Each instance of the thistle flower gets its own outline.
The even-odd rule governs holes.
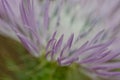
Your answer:
[[[93,0],[92,1],[86,0],[67,0],[49,1],[51,0],[40,1],[40,5],[36,5],[37,9],[34,6],[34,1],[32,0],[20,0],[13,8],[8,0],[0,0],[0,25],[6,27],[11,30],[10,31],[14,32],[21,42],[25,47],[33,56],[38,57],[43,54],[46,53],[46,58],[50,60],[56,61],[62,66],[66,66],[75,63],[79,64],[83,67],[97,76],[99,76],[105,78],[109,78],[113,80],[119,80],[120,72],[118,71],[111,71],[119,68],[120,62],[116,62],[114,61],[120,54],[119,46],[115,43],[120,43],[118,31],[119,27],[119,8],[118,4],[119,0],[114,1],[110,0],[103,1]],[[15,0],[11,0],[9,1],[15,2]],[[111,4],[112,5],[108,6],[110,2]],[[16,8],[18,9],[14,9],[14,7]],[[108,8],[111,7],[111,9]],[[100,6],[103,5],[102,7]],[[35,12],[37,11],[38,13]],[[112,19],[113,21],[110,20]]]

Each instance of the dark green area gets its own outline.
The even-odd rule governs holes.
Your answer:
[[[83,73],[81,69],[79,69],[79,66],[74,64],[69,66],[60,66],[57,64],[56,63],[47,61],[44,56],[40,58],[36,58],[32,57],[28,51],[24,49],[22,45],[20,43],[13,40],[12,39],[1,36],[0,37],[0,80],[92,80],[89,77],[84,74]]]

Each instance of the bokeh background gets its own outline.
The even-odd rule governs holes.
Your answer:
[[[36,58],[32,57],[26,49],[18,42],[10,38],[0,35],[0,80],[91,80],[89,76],[84,73],[83,69],[80,68],[79,65],[74,64],[69,66],[70,67],[66,66],[60,67],[59,65],[53,62],[50,62],[45,59],[45,56],[41,56],[40,58]]]

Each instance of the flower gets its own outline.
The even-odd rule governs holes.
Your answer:
[[[120,72],[115,71],[111,71],[118,68],[119,68],[120,62],[114,62],[115,59],[120,55],[120,51],[118,46],[115,42],[120,43],[118,31],[119,27],[119,13],[118,4],[119,0],[114,1],[110,0],[103,1],[93,0],[92,1],[86,0],[65,0],[51,1],[49,0],[41,1],[40,0],[40,5],[36,5],[36,7],[34,7],[35,3],[34,2],[38,0],[32,1],[34,0],[19,0],[16,5],[12,6],[10,5],[14,3],[11,3],[7,0],[0,0],[0,25],[6,27],[11,30],[10,31],[14,32],[21,42],[25,47],[33,56],[38,57],[43,54],[44,51],[46,54],[46,58],[50,60],[54,60],[56,61],[62,66],[71,65],[69,64],[75,63],[79,64],[90,71],[95,73],[95,75],[105,78],[111,78],[112,80],[119,79]],[[17,0],[11,0],[10,1],[14,2]],[[108,6],[110,2],[111,6]],[[111,22],[110,19],[114,19]],[[111,76],[115,76],[112,79]],[[112,12],[115,10],[116,13]],[[39,3],[39,2],[36,2],[36,4]],[[103,5],[101,8],[101,4]],[[92,2],[93,1],[93,3],[89,3]],[[108,8],[111,7],[111,9]],[[117,19],[115,18],[118,17]]]

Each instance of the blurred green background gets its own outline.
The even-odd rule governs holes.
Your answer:
[[[39,58],[36,58],[32,57],[28,51],[18,42],[9,38],[5,37],[0,35],[0,80],[91,80],[88,76],[84,74],[82,69],[77,65],[73,64],[73,65],[61,67],[55,63],[53,62],[48,62],[45,58],[44,56]]]

